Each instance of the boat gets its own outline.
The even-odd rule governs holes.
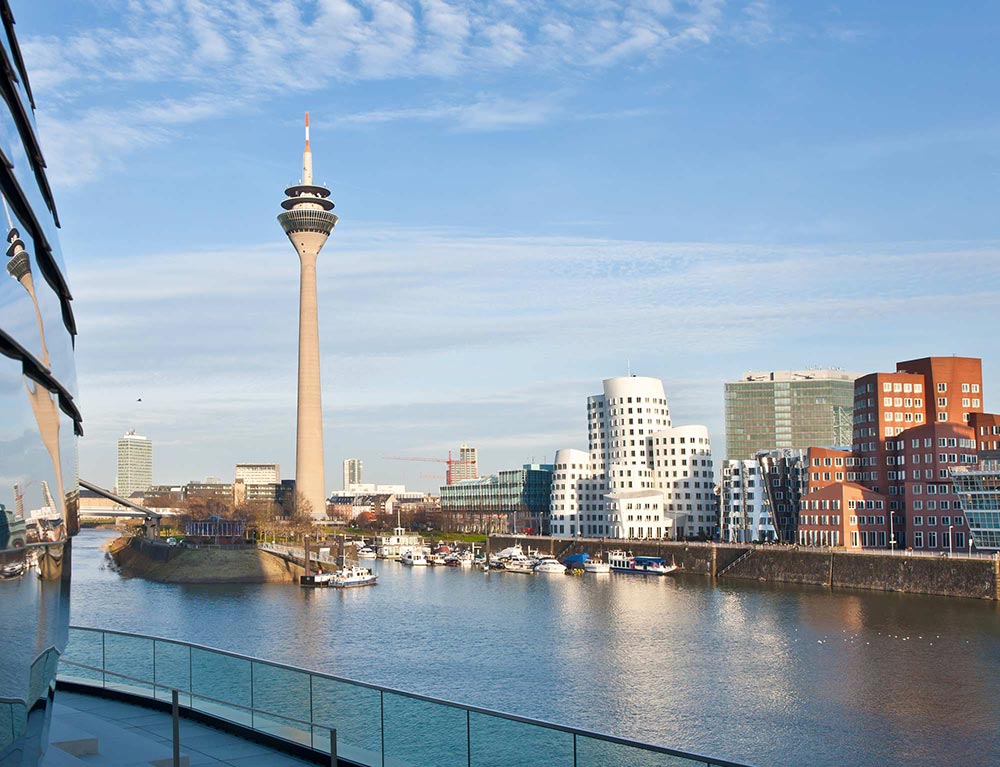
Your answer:
[[[667,564],[665,559],[661,557],[639,556],[634,556],[631,551],[616,550],[608,552],[608,561],[611,570],[618,572],[659,575],[666,575],[675,572],[679,569],[675,564]]]
[[[503,563],[502,568],[504,572],[520,573],[529,574],[533,574],[534,570],[533,566],[528,558],[514,559],[512,558]]]
[[[444,566],[455,567],[459,567],[463,564],[460,555],[452,553],[444,557],[443,562]]]
[[[360,560],[373,560],[377,558],[377,552],[369,546],[363,546],[357,550],[357,558]]]
[[[399,559],[403,551],[409,548],[422,546],[422,540],[420,536],[406,533],[405,527],[397,526],[394,530],[392,535],[380,536],[376,537],[376,549],[378,557],[384,559]]]
[[[404,565],[413,566],[428,566],[428,561],[424,553],[423,549],[417,548],[409,548],[402,552],[400,556],[400,560]]]
[[[554,558],[546,556],[541,558],[534,567],[534,572],[547,573],[566,574],[567,567]]]
[[[378,577],[370,568],[363,568],[351,565],[346,565],[338,570],[331,572],[321,572],[311,575],[304,575],[300,577],[300,585],[304,587],[320,588],[324,587],[335,588],[346,588],[375,585]]]
[[[599,574],[610,573],[611,567],[609,563],[596,559],[589,559],[582,563],[583,572]]]
[[[445,565],[446,563],[444,555],[437,553],[431,553],[426,556],[427,564],[435,566]]]

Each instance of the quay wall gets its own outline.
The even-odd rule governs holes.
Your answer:
[[[302,567],[266,552],[252,548],[227,549],[223,548],[193,548],[150,542],[137,537],[127,540],[119,537],[109,546],[108,553],[124,575],[165,583],[208,584],[237,583],[298,583],[298,577],[304,572]]]
[[[788,546],[758,546],[685,542],[595,539],[563,539],[540,536],[490,536],[490,551],[495,552],[518,543],[523,547],[551,553],[560,558],[585,551],[594,557],[613,549],[631,550],[635,555],[660,556],[679,565],[685,573],[720,578],[818,585],[830,588],[850,588],[997,600],[1000,596],[1000,562],[994,559],[982,559],[866,554],[833,550],[811,550]]]

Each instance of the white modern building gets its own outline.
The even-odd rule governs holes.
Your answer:
[[[604,380],[603,393],[588,398],[589,451],[566,449],[557,451],[551,491],[551,535],[566,537],[669,538],[712,534],[715,527],[715,511],[712,448],[705,426],[673,427],[662,381],[647,377],[630,376]]]
[[[756,459],[741,460],[726,460],[723,466],[722,499],[723,539],[732,542],[772,541],[777,539],[770,503],[768,503],[766,481]]]
[[[346,489],[363,483],[363,463],[361,459],[351,458],[343,461],[343,488]]]
[[[454,484],[461,481],[479,478],[478,465],[478,452],[477,448],[464,444],[459,447],[458,455],[458,459],[451,464],[449,483]]]
[[[280,469],[278,464],[252,463],[240,463],[235,465],[235,482],[243,481],[247,485],[251,485],[280,484]]]
[[[117,495],[126,498],[134,492],[148,490],[152,484],[152,471],[153,449],[151,441],[144,436],[136,434],[134,430],[130,430],[117,442],[117,470],[115,488]]]

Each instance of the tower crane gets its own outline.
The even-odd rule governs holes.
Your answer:
[[[476,465],[476,461],[453,460],[452,453],[449,449],[448,458],[412,457],[399,457],[383,456],[384,460],[416,461],[421,462],[428,462],[443,463],[447,464],[447,468],[445,477],[447,485],[453,485],[453,467],[463,465]]]

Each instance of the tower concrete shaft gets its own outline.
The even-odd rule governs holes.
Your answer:
[[[303,158],[301,183],[285,190],[286,198],[281,204],[285,210],[277,218],[300,258],[300,291],[296,463],[296,499],[308,505],[310,514],[318,520],[325,516],[326,506],[319,340],[316,264],[318,255],[337,222],[338,217],[330,212],[335,205],[329,199],[329,190],[312,182],[312,158],[309,140],[308,112],[306,118],[306,141]]]

